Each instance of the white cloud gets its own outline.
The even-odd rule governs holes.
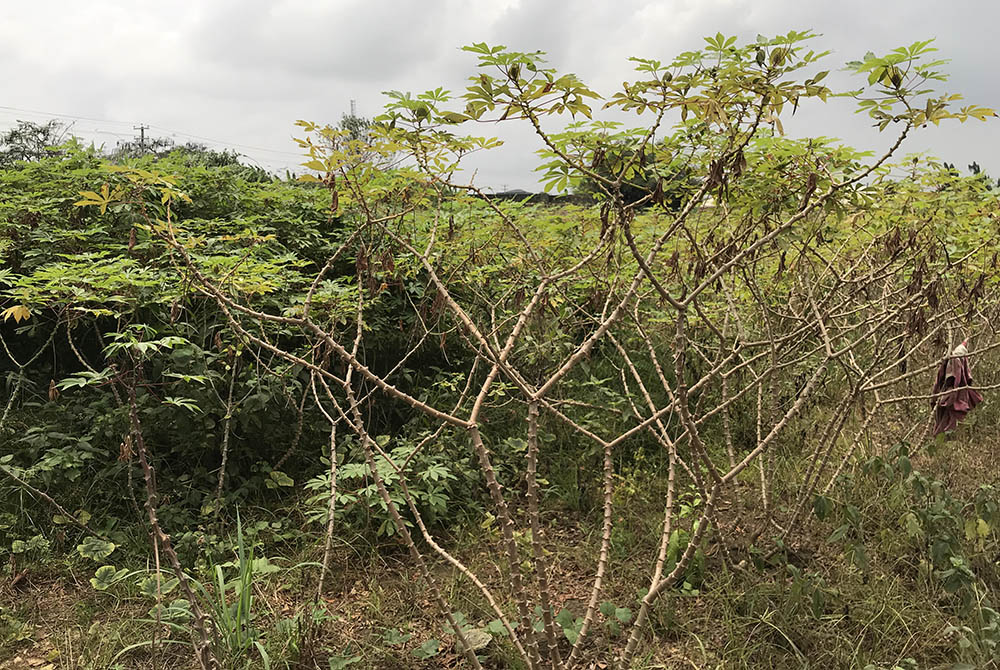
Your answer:
[[[986,54],[1000,11],[994,3],[956,2],[946,8],[926,0],[807,2],[800,0],[622,0],[618,2],[571,0],[368,0],[177,0],[167,3],[41,1],[5,3],[5,19],[0,25],[0,126],[12,124],[15,118],[45,118],[5,108],[40,110],[110,120],[118,123],[77,120],[74,130],[108,142],[131,135],[133,122],[151,123],[159,133],[178,130],[246,147],[262,147],[274,151],[243,150],[267,166],[295,166],[294,121],[299,118],[335,122],[354,98],[365,116],[378,113],[385,89],[422,90],[440,85],[458,90],[475,70],[475,60],[457,47],[482,40],[522,50],[544,49],[555,68],[576,73],[606,94],[631,76],[630,55],[665,59],[702,44],[702,36],[719,31],[744,38],[810,28],[822,33],[816,45],[836,51],[827,61],[831,70],[871,49],[879,51],[936,35],[943,54],[951,58],[952,86],[978,104],[1000,107],[1000,88]],[[482,185],[533,187],[536,142],[529,129],[505,125],[478,127],[478,132],[500,135],[508,144],[495,154],[473,157]],[[999,136],[994,129],[977,123],[923,131],[908,146],[908,150],[929,150],[960,165],[976,160],[1000,177]],[[803,109],[787,126],[793,133],[834,135],[861,147],[879,148],[885,141],[843,103]]]

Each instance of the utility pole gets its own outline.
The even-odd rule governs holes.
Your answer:
[[[139,131],[140,133],[139,143],[140,151],[144,154],[146,150],[145,135],[145,130],[149,129],[148,125],[141,124],[138,126],[134,126],[133,129]]]

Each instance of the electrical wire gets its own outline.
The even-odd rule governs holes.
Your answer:
[[[272,171],[283,171],[299,167],[298,162],[277,159],[277,156],[287,156],[302,160],[302,155],[295,152],[243,144],[173,129],[158,125],[149,124],[150,128],[167,133],[173,138],[181,137],[214,144],[215,148],[234,149],[259,166],[268,168]],[[26,114],[47,119],[70,120],[74,122],[71,126],[74,134],[104,135],[128,141],[134,140],[134,135],[127,132],[119,132],[97,128],[88,128],[76,123],[81,121],[95,123],[120,125],[132,130],[139,122],[118,120],[1,105],[0,114],[15,118],[19,115]],[[248,155],[247,151],[272,154],[276,157],[267,161]],[[275,170],[277,164],[281,169]]]

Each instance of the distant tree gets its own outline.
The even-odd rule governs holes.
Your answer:
[[[977,177],[984,183],[986,190],[992,191],[995,187],[1000,189],[1000,178],[994,182],[992,177],[984,171],[977,161],[974,161],[966,167],[973,177]],[[959,171],[954,163],[943,162],[943,167],[953,176],[959,176]]]
[[[249,165],[240,160],[245,156],[231,149],[216,150],[200,143],[189,142],[182,145],[175,146],[165,152],[158,153],[158,157],[162,158],[169,157],[175,160],[180,160],[187,166],[191,167],[198,166],[211,168],[220,167],[230,167],[238,169],[244,179],[254,182],[270,181],[274,178],[268,171],[258,165]]]
[[[240,161],[241,154],[233,150],[228,149],[218,150],[212,149],[201,143],[188,142],[184,144],[173,146],[170,150],[160,155],[172,154],[191,158],[191,163],[208,167],[220,167],[242,165]]]
[[[36,161],[59,153],[57,147],[69,138],[69,128],[64,124],[55,120],[50,120],[44,123],[38,123],[19,120],[16,126],[0,135],[0,167],[9,167],[19,161]]]
[[[258,165],[248,165],[241,161],[242,153],[229,149],[215,150],[202,143],[192,142],[177,145],[169,138],[148,138],[144,143],[134,141],[119,143],[107,157],[113,162],[119,163],[148,156],[158,159],[169,159],[183,163],[186,167],[234,167],[240,169],[243,178],[249,181],[270,181],[273,177],[268,171]]]
[[[368,141],[369,139],[372,124],[370,120],[363,117],[352,114],[343,114],[341,120],[338,125],[339,129],[349,132],[349,139],[353,140]]]
[[[624,142],[602,147],[597,155],[601,158],[594,162],[593,169],[595,173],[607,178],[616,179],[626,164],[632,162],[631,166],[623,177],[620,191],[624,204],[634,204],[646,198],[649,204],[653,204],[652,194],[657,194],[656,199],[669,209],[675,209],[684,199],[683,194],[689,190],[692,184],[688,170],[667,168],[655,164],[653,147],[637,159],[634,158],[635,146]],[[584,176],[574,191],[579,194],[597,195],[602,191],[593,178]]]
[[[358,142],[369,146],[373,144],[373,120],[354,114],[343,114],[340,121],[335,128],[340,131],[347,133],[343,135],[335,142]],[[382,169],[388,169],[393,165],[395,158],[393,154],[387,155],[366,149],[360,154],[365,161],[370,161]]]
[[[155,155],[160,156],[165,155],[171,151],[174,147],[174,141],[168,138],[159,137],[146,139],[142,141],[136,140],[124,142],[120,142],[116,145],[115,149],[110,152],[109,157],[113,162],[120,162],[129,159],[139,158],[148,155]]]

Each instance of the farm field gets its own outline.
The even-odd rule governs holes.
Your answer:
[[[599,92],[536,54],[478,42],[464,48],[471,72],[465,91],[392,92],[376,117],[345,116],[339,124],[296,122],[302,169],[281,175],[196,143],[110,153],[47,125],[24,123],[0,138],[0,668],[74,669],[651,668],[846,668],[892,670],[991,668],[1000,656],[1000,508],[997,393],[1000,340],[998,184],[975,164],[968,170],[905,150],[912,136],[961,122],[991,129],[995,112],[952,93],[932,42],[921,41],[847,64],[855,89],[834,89],[814,34],[796,31],[746,42],[720,33],[669,61],[634,59],[621,90]],[[462,169],[464,161],[502,146],[489,132],[499,123],[524,125],[536,138],[541,185],[564,200],[481,189]],[[799,106],[847,96],[881,133],[879,146],[854,148],[828,136],[792,137],[783,127]]]

